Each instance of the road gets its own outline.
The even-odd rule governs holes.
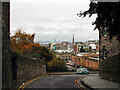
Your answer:
[[[94,76],[94,74],[88,75],[81,75],[75,74],[77,75],[53,75],[42,78],[40,78],[32,82],[23,88],[86,88],[81,82],[82,79],[87,76]]]

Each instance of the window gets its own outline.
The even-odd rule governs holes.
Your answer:
[[[92,47],[90,45],[89,49],[91,53],[92,51]]]
[[[103,46],[103,59],[106,59],[107,57],[107,51],[106,46]]]

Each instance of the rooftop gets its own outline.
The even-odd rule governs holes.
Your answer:
[[[68,52],[72,52],[72,50],[55,50],[55,52],[62,52],[60,53],[65,52],[63,53]]]

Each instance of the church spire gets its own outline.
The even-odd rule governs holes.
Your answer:
[[[74,44],[74,33],[73,35],[73,39],[72,44]]]

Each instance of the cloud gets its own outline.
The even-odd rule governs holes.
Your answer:
[[[77,13],[82,10],[83,11],[87,10],[89,7],[90,0],[82,0],[84,1],[78,0],[12,0],[11,3],[11,13],[10,17],[11,27],[11,32],[13,32],[17,30],[17,28],[21,27],[23,31],[24,31],[27,33],[36,33],[35,40],[36,41],[49,41],[54,40],[55,36],[56,37],[58,41],[66,40],[71,41],[73,34],[75,34],[75,38],[77,41],[82,40],[86,40],[91,38],[98,39],[99,33],[98,35],[98,31],[93,31],[94,27],[93,25],[92,27],[92,21],[95,21],[96,15],[90,18],[86,17],[85,18],[81,18],[77,16]]]

